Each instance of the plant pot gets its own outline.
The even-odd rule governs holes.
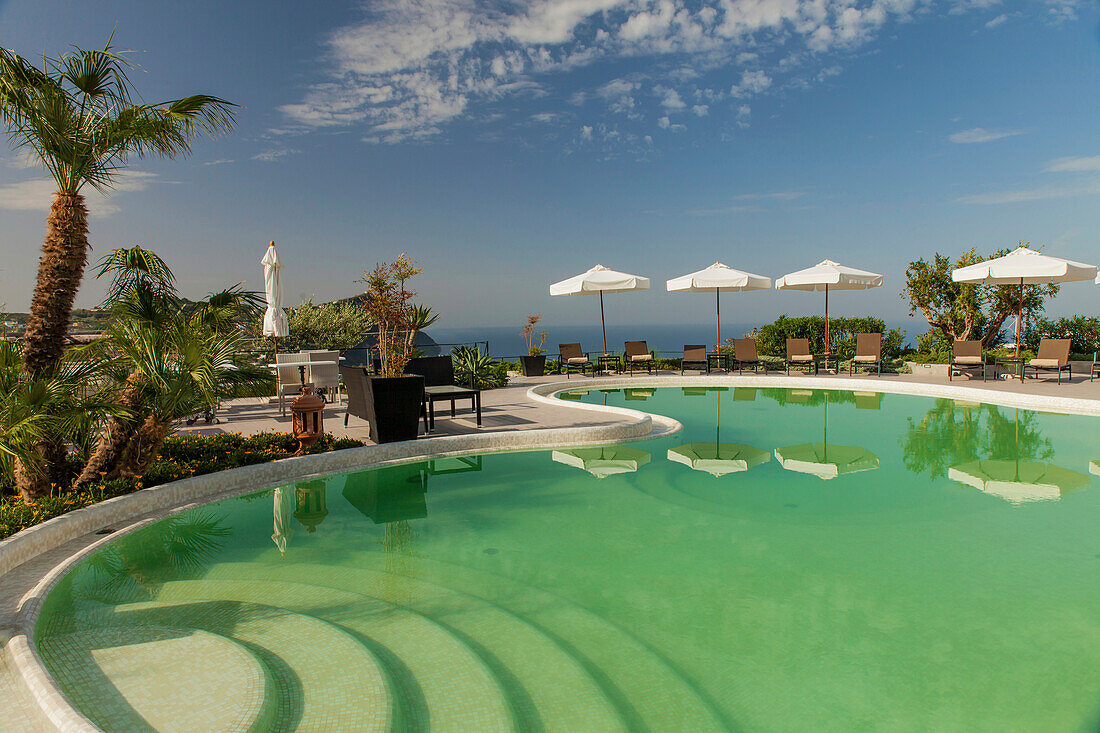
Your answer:
[[[537,356],[521,356],[520,359],[523,375],[527,377],[536,377],[544,375],[545,369],[546,355],[539,355]]]
[[[368,388],[365,395],[367,417],[371,440],[377,443],[383,443],[417,439],[419,432],[419,422],[422,412],[424,396],[424,378],[419,375],[406,375],[399,377],[370,377],[367,381]]]

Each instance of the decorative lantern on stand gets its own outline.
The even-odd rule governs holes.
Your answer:
[[[312,393],[312,386],[303,386],[301,395],[291,404],[292,420],[292,435],[299,443],[299,448],[295,455],[301,455],[324,434],[323,419],[324,401],[318,396]]]
[[[315,532],[317,527],[324,519],[328,513],[326,502],[326,484],[324,480],[316,479],[295,485],[295,506],[294,517],[306,528],[307,534]]]

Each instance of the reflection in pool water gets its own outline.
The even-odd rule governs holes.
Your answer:
[[[578,401],[637,406],[681,420],[684,432],[638,443],[419,461],[296,483],[187,512],[119,539],[74,567],[47,599],[36,635],[44,659],[75,704],[108,730],[178,725],[211,731],[231,720],[256,730],[778,730],[1094,730],[1100,708],[1099,492],[1093,487],[1100,420],[944,400],[821,390],[628,388],[575,394]]]

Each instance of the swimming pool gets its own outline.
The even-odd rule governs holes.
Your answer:
[[[1100,420],[963,402],[873,393],[789,389],[636,387],[569,393],[565,399],[631,407],[674,417],[685,425],[682,433],[626,444],[421,461],[293,484],[192,510],[122,537],[81,561],[48,595],[34,635],[42,658],[76,706],[105,729],[490,731],[919,730],[1077,730],[1100,723],[1100,499],[1090,472],[1100,472]]]

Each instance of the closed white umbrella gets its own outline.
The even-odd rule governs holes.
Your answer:
[[[828,354],[830,350],[828,306],[828,295],[830,290],[863,290],[883,285],[882,275],[842,265],[827,258],[813,267],[790,273],[775,281],[776,290],[790,289],[825,293],[825,348]]]
[[[1016,328],[1016,356],[1019,357],[1022,325],[1023,286],[1029,284],[1054,284],[1092,279],[1097,277],[1097,267],[1044,254],[1023,245],[1004,256],[953,270],[951,279],[956,282],[997,285],[1019,285],[1019,297]]]
[[[282,308],[281,271],[284,267],[275,248],[275,244],[272,240],[261,262],[264,272],[266,307],[263,321],[262,336],[272,336],[275,340],[275,350],[277,351],[278,339],[287,336],[289,331],[286,315]]]
[[[650,282],[648,278],[612,270],[598,264],[584,273],[550,285],[550,296],[563,296],[599,294],[604,355],[607,354],[605,322],[604,318],[603,295],[606,292],[610,293],[625,292],[650,289]]]
[[[720,262],[717,262],[705,269],[666,281],[666,289],[670,292],[705,293],[713,292],[715,296],[716,312],[716,349],[721,345],[720,328],[719,294],[723,292],[739,292],[747,290],[769,289],[773,286],[770,278],[734,269]]]
[[[274,531],[271,538],[281,554],[285,554],[288,539],[294,534],[291,524],[294,510],[294,491],[288,487],[279,487],[274,490],[273,497],[273,527]]]

